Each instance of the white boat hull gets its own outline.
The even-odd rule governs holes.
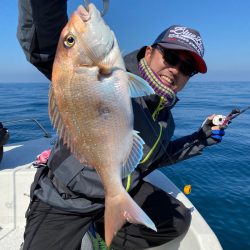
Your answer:
[[[43,139],[34,140],[5,146],[4,149],[4,156],[2,161],[0,164],[0,190],[1,194],[0,205],[0,250],[14,250],[19,249],[22,242],[25,223],[25,213],[30,199],[29,194],[30,186],[33,180],[36,170],[32,165],[32,161],[34,161],[37,155],[51,146],[50,139],[43,138]],[[190,228],[186,234],[170,242],[159,247],[151,248],[149,250],[161,250],[165,249],[176,250],[221,250],[222,248],[216,236],[203,218],[194,206],[180,190],[163,174],[160,171],[156,170],[144,179],[164,190],[184,203],[186,207],[190,208],[192,212],[192,218]],[[91,246],[86,235],[83,240],[83,244],[82,249],[87,250],[86,245],[91,250]]]

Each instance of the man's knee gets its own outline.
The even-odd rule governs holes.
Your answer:
[[[182,203],[180,203],[177,208],[174,209],[172,216],[173,217],[162,221],[157,227],[158,232],[157,230],[156,237],[159,245],[166,243],[186,233],[189,228],[191,220],[191,213],[190,209],[186,208]]]

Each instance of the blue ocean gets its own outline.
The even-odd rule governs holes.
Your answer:
[[[185,185],[190,184],[193,190],[188,196],[216,234],[224,250],[246,250],[250,249],[250,126],[250,109],[236,118],[229,126],[221,143],[215,146],[205,149],[202,155],[193,158],[161,170],[182,190]],[[244,108],[250,105],[250,82],[190,82],[179,96],[180,100],[173,110],[176,125],[175,138],[190,134],[197,130],[205,118],[213,113],[227,115],[235,108]],[[19,121],[25,119],[37,119],[50,133],[54,133],[48,117],[48,84],[16,83],[0,83],[0,120],[10,129],[10,143],[39,138],[44,135],[37,125],[29,120]]]

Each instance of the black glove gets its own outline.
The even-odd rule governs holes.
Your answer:
[[[214,126],[213,121],[212,123],[213,116],[210,116],[204,121],[201,127],[198,131],[198,137],[201,142],[206,146],[210,146],[218,143],[221,142],[222,138],[225,134],[224,127],[223,129],[218,126]]]

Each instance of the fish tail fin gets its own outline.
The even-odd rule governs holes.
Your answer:
[[[149,83],[142,78],[134,74],[127,72],[128,76],[129,83],[130,97],[134,98],[143,96],[148,95],[154,94],[155,93],[153,89],[149,84]]]
[[[135,202],[129,195],[125,190],[122,193],[116,196],[112,197],[107,196],[105,200],[105,213],[104,217],[105,225],[105,241],[108,247],[111,245],[113,238],[120,228],[127,222],[135,224],[142,224],[155,231],[157,231],[155,225],[152,221],[146,214]]]

